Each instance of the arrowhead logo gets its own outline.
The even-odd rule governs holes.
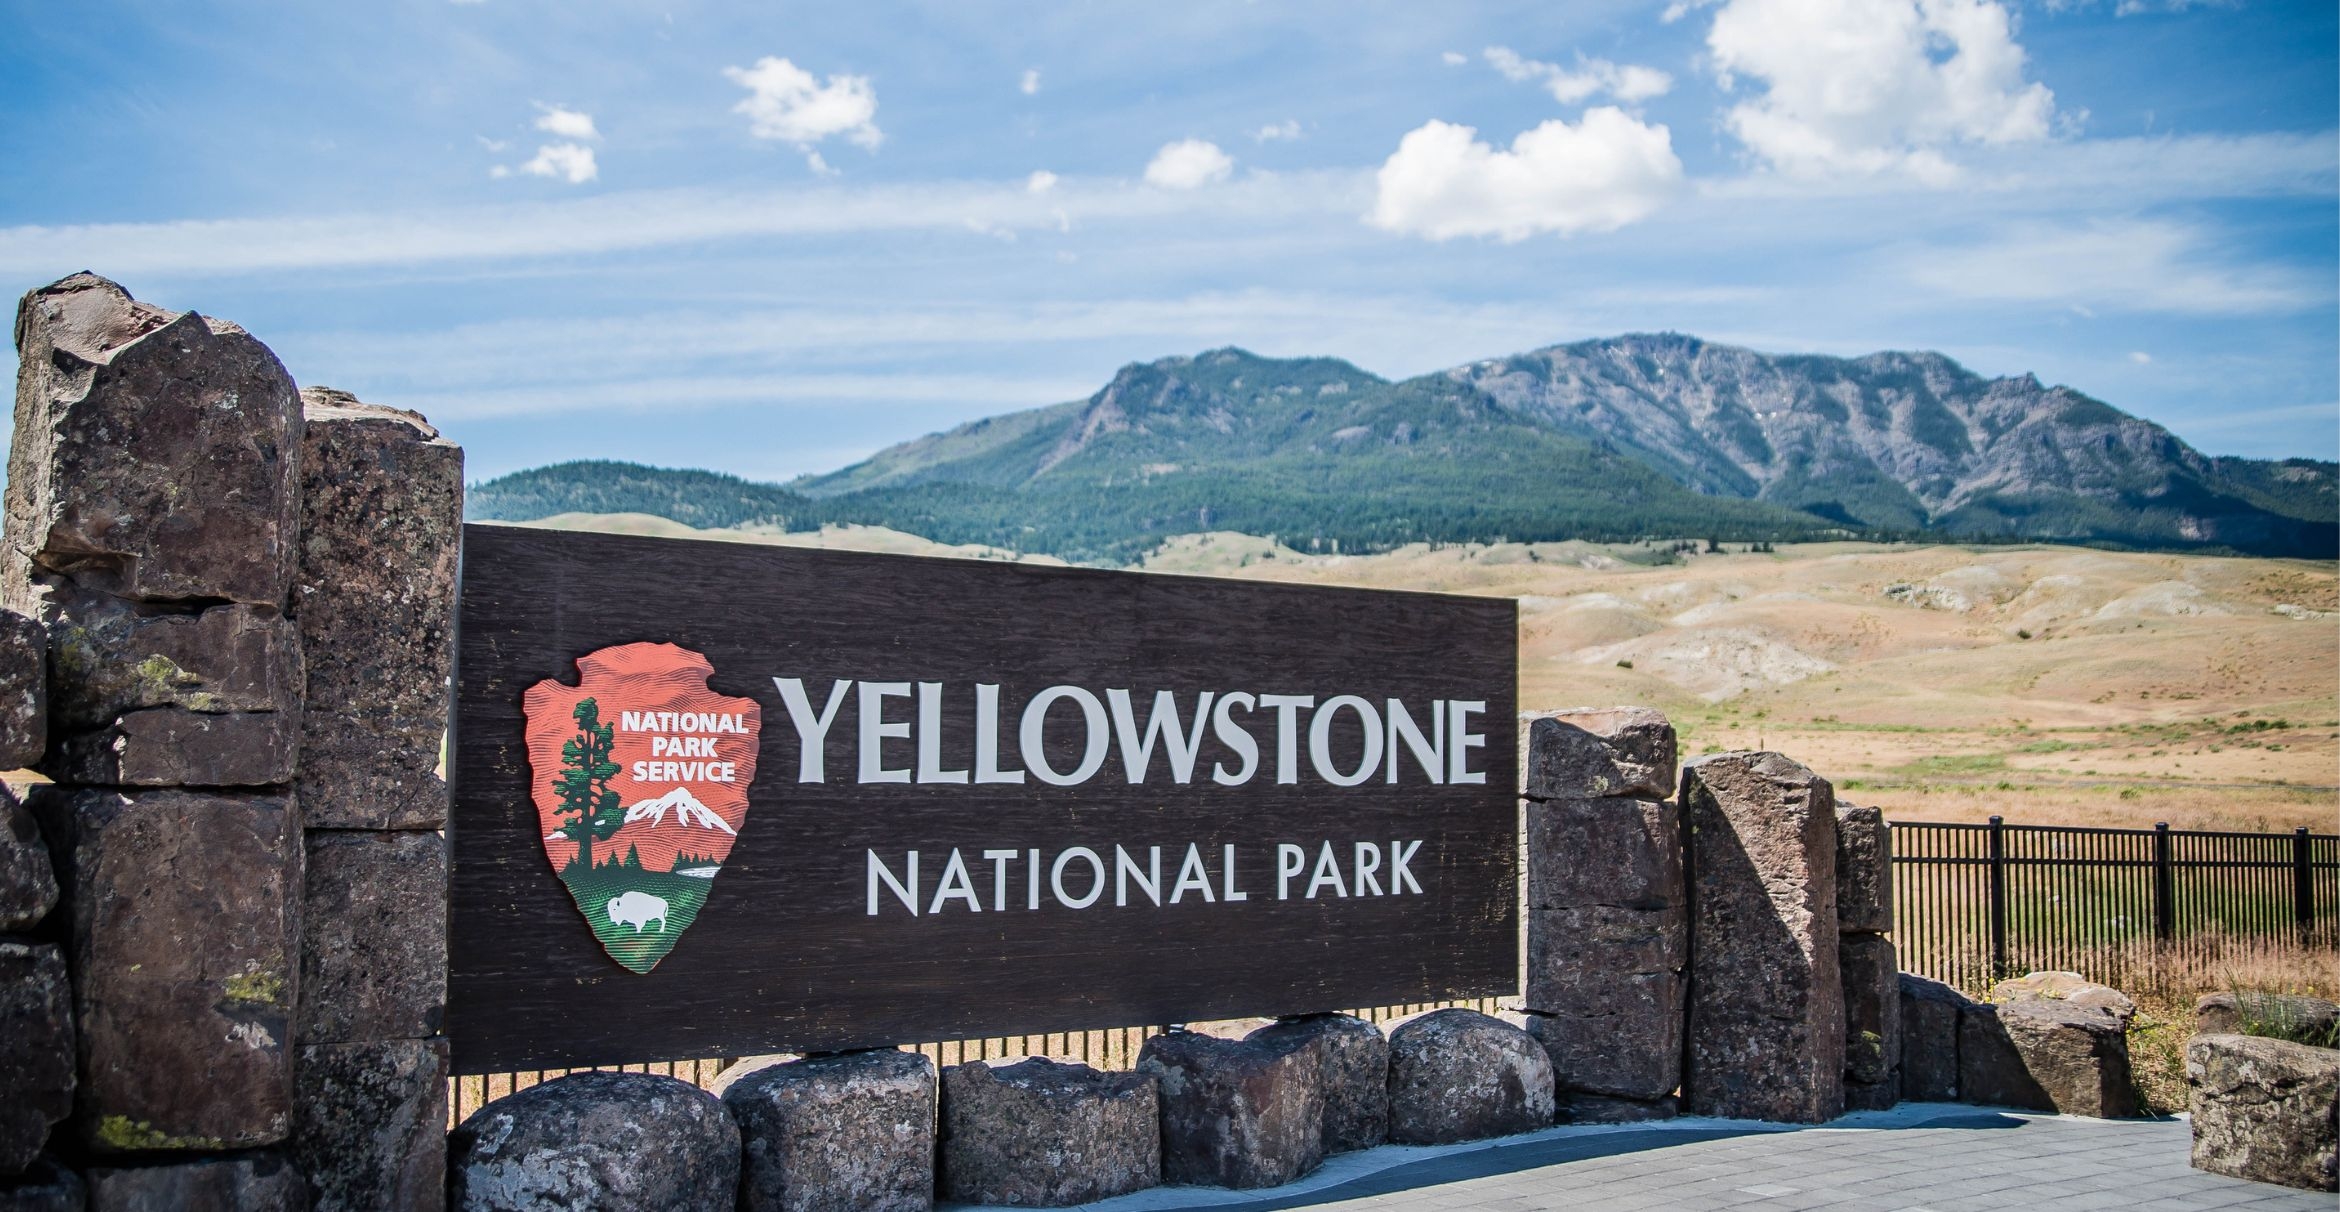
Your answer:
[[[578,659],[579,686],[546,678],[524,695],[531,788],[548,861],[611,958],[635,973],[647,973],[664,958],[695,919],[745,822],[757,757],[761,707],[751,699],[722,696],[707,686],[713,665],[701,654],[667,643],[637,643],[601,648]]]

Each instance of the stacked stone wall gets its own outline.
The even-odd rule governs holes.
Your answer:
[[[419,419],[318,390],[305,394],[263,343],[229,321],[155,308],[96,275],[77,274],[24,296],[15,327],[19,371],[0,567],[0,770],[36,770],[0,806],[0,998],[12,1029],[0,1041],[0,1192],[81,1192],[101,1206],[413,1208],[443,1204],[445,791],[434,773],[442,730],[461,493],[461,454]]]

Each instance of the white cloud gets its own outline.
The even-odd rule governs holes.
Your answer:
[[[2128,356],[2130,361],[2138,365],[2150,365],[2154,360],[2149,353],[2142,351],[2131,351]]]
[[[601,137],[591,115],[559,106],[538,103],[539,115],[534,124],[535,128],[561,139],[573,141],[586,140],[597,140]]]
[[[1030,174],[1026,183],[1026,191],[1033,194],[1044,194],[1054,189],[1059,181],[1058,174],[1045,170],[1037,170]]]
[[[519,172],[533,176],[561,179],[571,184],[581,184],[596,178],[599,173],[594,149],[575,143],[556,143],[538,147],[535,157],[517,167]],[[507,175],[499,172],[493,175]]]
[[[1226,180],[1232,173],[1234,161],[1213,142],[1189,138],[1165,144],[1147,165],[1143,176],[1147,183],[1164,189],[1189,190]]]
[[[2332,285],[2289,267],[2244,261],[2224,254],[2196,228],[2168,221],[2120,220],[2077,224],[2025,223],[1989,240],[1966,245],[1929,248],[1903,256],[1903,272],[1919,286],[1963,299],[2076,307],[2104,313],[2149,312],[2202,315],[2278,313],[2331,304]]]
[[[1448,66],[1462,66],[1468,62],[1468,56],[1458,52],[1446,51],[1441,54],[1442,61]]]
[[[765,56],[750,68],[725,67],[724,75],[750,92],[733,110],[750,118],[750,132],[756,138],[789,142],[803,152],[816,173],[831,171],[814,149],[821,141],[838,136],[871,151],[881,144],[884,136],[873,120],[878,100],[868,77],[833,73],[823,85],[810,73],[784,58]]]
[[[1367,221],[1385,230],[1443,240],[1461,236],[1492,236],[1509,243],[1537,234],[1615,230],[1647,216],[1679,191],[1684,173],[1665,126],[1648,124],[1611,106],[1590,108],[1576,126],[1555,118],[1518,135],[1506,151],[1476,140],[1476,129],[1434,120],[1407,134],[1378,172],[1376,201]]]
[[[1296,119],[1287,119],[1282,122],[1262,126],[1255,131],[1253,136],[1255,140],[1261,143],[1278,140],[1298,140],[1304,132],[1301,123]]]
[[[1763,92],[1730,108],[1724,124],[1758,157],[1781,172],[1808,177],[1853,173],[1901,172],[1939,185],[1958,173],[1943,151],[1957,144],[2006,144],[2047,138],[2056,115],[2052,93],[2044,85],[2023,80],[2026,55],[2014,39],[2010,14],[1994,0],[1727,0],[1715,17],[1706,43],[1724,88],[1735,89],[1739,76],[1757,81]]]
[[[1034,95],[1040,90],[1040,73],[1038,69],[1025,69],[1020,79],[1019,88],[1024,95]]]
[[[1662,95],[1672,88],[1672,77],[1659,69],[1636,65],[1620,65],[1604,59],[1586,59],[1579,55],[1577,69],[1572,71],[1554,64],[1527,59],[1507,47],[1490,46],[1483,53],[1488,63],[1513,82],[1540,82],[1561,104],[1577,104],[1604,92],[1627,104]]]

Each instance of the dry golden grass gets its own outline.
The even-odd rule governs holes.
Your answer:
[[[2329,945],[2306,946],[2290,941],[2205,934],[2174,948],[2140,944],[2122,958],[2125,975],[2119,983],[2139,1007],[2129,1032],[2132,1073],[2147,1109],[2163,1115],[2188,1109],[2188,1095],[2183,1051],[2194,1029],[2194,1006],[2204,993],[2246,991],[2301,994],[2332,999],[2340,995],[2340,952]]]
[[[1253,536],[1216,532],[1175,538],[1141,562],[1149,571],[1511,597],[1520,603],[1520,702],[1523,709],[1630,702],[1666,710],[1682,733],[1684,757],[1736,748],[1776,748],[1830,777],[1848,801],[1877,804],[1898,819],[1975,821],[1997,813],[2016,823],[2340,831],[2340,568],[2331,563],[2108,552],[2050,545],[1987,547],[1831,543],[1709,555],[1653,566],[1659,546],[1570,543],[1411,546],[1377,556],[1312,556]],[[878,528],[835,528],[807,536],[751,531],[697,532],[662,519],[566,515],[543,525],[980,558],[1014,558],[993,548],[953,548]]]

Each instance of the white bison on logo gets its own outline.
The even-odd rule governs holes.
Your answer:
[[[608,901],[605,911],[612,925],[631,925],[637,935],[654,919],[658,924],[658,932],[663,935],[669,903],[663,898],[636,890],[626,892]]]

